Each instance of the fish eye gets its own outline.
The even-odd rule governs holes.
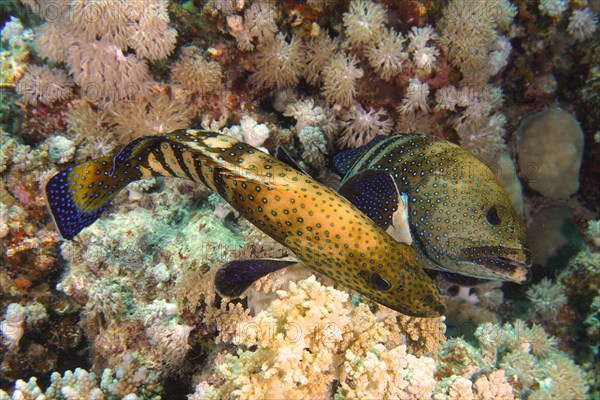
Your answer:
[[[487,212],[486,217],[487,221],[491,224],[495,226],[500,225],[501,223],[501,219],[495,207],[491,207]]]
[[[389,291],[392,287],[391,283],[383,278],[380,274],[374,272],[371,276],[371,282],[374,288],[381,291]]]

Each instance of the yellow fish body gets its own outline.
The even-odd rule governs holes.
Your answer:
[[[181,130],[167,135],[141,138],[127,145],[114,160],[103,158],[92,160],[60,172],[50,179],[46,187],[47,199],[56,223],[63,237],[70,239],[97,219],[112,198],[128,183],[153,176],[172,176],[204,183],[221,196],[258,228],[291,250],[301,262],[319,272],[390,308],[412,316],[433,317],[441,315],[444,310],[443,302],[434,284],[422,269],[422,256],[410,246],[396,241],[342,196],[300,172],[249,145],[227,136],[205,131]],[[249,279],[241,279],[243,285],[287,264],[276,266],[258,260],[253,265],[251,261],[223,270],[226,276],[216,282],[225,293],[239,294],[238,288],[228,289],[229,279],[235,281],[240,275],[249,274]],[[238,269],[240,265],[248,269]]]

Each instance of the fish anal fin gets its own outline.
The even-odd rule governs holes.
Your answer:
[[[339,193],[370,218],[378,225],[385,230],[393,221],[394,214],[398,209],[400,200],[397,187],[392,177],[386,171],[370,169],[372,170],[365,170],[349,178],[339,189]]]
[[[241,296],[250,285],[259,279],[271,273],[297,263],[298,261],[275,259],[251,259],[249,260],[234,260],[220,267],[215,276],[215,285],[218,292],[224,296],[235,298]]]

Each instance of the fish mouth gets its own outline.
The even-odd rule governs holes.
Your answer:
[[[474,246],[471,242],[470,246],[464,246],[458,254],[449,254],[449,256],[454,262],[475,264],[485,268],[491,276],[475,276],[487,279],[496,279],[507,280],[521,284],[527,283],[530,277],[531,258],[528,248],[511,248],[496,246]]]
[[[526,283],[530,277],[530,268],[531,264],[525,261],[521,261],[503,256],[490,256],[484,255],[484,256],[463,260],[485,266],[492,270],[502,271],[505,274],[514,282],[522,284]]]

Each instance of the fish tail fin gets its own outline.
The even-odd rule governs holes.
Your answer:
[[[83,229],[91,224],[98,218],[115,195],[129,182],[121,181],[112,177],[113,160],[107,157],[103,157],[79,164],[59,172],[48,181],[45,188],[46,198],[56,225],[62,236],[67,239],[71,239]]]
[[[125,187],[131,182],[153,176],[164,176],[173,175],[163,168],[149,166],[148,153],[156,150],[166,139],[163,135],[154,137],[144,137],[135,140],[123,148],[115,158],[102,157],[81,163],[61,171],[51,178],[47,183],[45,189],[46,199],[55,223],[61,235],[66,239],[71,239],[83,229],[97,220],[113,198]]]
[[[67,239],[71,239],[83,229],[98,219],[111,200],[125,187],[133,181],[158,176],[183,178],[207,184],[212,182],[205,179],[202,164],[211,165],[208,170],[216,168],[214,161],[202,151],[213,146],[229,146],[232,139],[225,137],[219,139],[220,135],[211,132],[178,130],[165,135],[141,137],[128,144],[112,159],[106,157],[90,160],[59,172],[48,181],[45,192],[49,206],[55,222],[62,236]]]

